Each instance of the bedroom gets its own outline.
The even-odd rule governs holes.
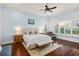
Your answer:
[[[79,4],[75,3],[47,3],[49,4],[43,3],[3,3],[5,4],[0,4],[0,36],[1,34],[0,39],[0,46],[1,44],[0,48],[1,52],[0,53],[1,56],[15,56],[20,55],[18,56],[27,55],[38,55],[42,56],[40,55],[56,56],[73,55],[78,55],[79,57],[79,18],[78,20],[79,14]],[[45,8],[45,5],[48,5],[49,8],[56,6],[56,9],[51,10],[54,11],[52,12],[46,11],[48,12],[40,11],[40,10]],[[35,49],[37,47],[40,49],[32,50],[32,51],[27,49],[28,46],[31,50],[32,48]],[[38,38],[40,40],[34,40]],[[50,47],[50,49],[48,50],[45,49],[49,49],[47,48]],[[40,45],[45,45],[44,47]],[[28,45],[26,48],[26,44]],[[27,41],[28,38],[28,43]],[[52,47],[49,46],[54,46]],[[42,39],[43,38],[45,39]],[[31,44],[33,45],[30,45]],[[44,52],[46,53],[43,53]]]

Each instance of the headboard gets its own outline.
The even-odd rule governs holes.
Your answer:
[[[29,35],[38,34],[39,33],[39,29],[33,28],[26,28],[22,30],[23,32],[23,34]]]

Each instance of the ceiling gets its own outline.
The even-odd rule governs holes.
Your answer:
[[[45,17],[50,16],[57,15],[58,14],[70,11],[75,11],[73,10],[79,9],[79,4],[77,3],[48,3],[48,6],[51,7],[56,6],[57,8],[52,10],[54,11],[52,13],[48,12],[47,13],[43,13],[43,11],[39,11],[40,9],[44,9],[44,5],[47,3],[6,3],[4,4],[3,5],[3,6],[13,9],[20,11],[27,12],[38,15],[43,16],[47,16]]]

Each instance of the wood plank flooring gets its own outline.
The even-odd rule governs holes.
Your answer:
[[[79,43],[72,42],[60,39],[56,40],[58,42],[56,43],[62,44],[69,47],[79,49]]]
[[[63,40],[58,39],[56,42],[59,44],[62,44],[63,46],[48,54],[45,56],[79,56],[79,44],[77,43],[75,43]],[[12,44],[12,56],[31,56],[29,54],[22,44],[23,43],[14,43],[16,44]]]
[[[15,43],[13,44],[12,45],[12,56],[31,56],[29,54],[22,44],[23,43]]]

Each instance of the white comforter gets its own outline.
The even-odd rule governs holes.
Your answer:
[[[0,45],[0,51],[1,53],[2,48]]]
[[[40,34],[36,34],[34,35],[29,35],[31,36],[24,35],[23,38],[26,43],[27,43],[27,47],[29,47],[29,45],[36,44],[39,46],[45,45],[45,44],[53,42],[51,39],[52,38],[47,35]]]

